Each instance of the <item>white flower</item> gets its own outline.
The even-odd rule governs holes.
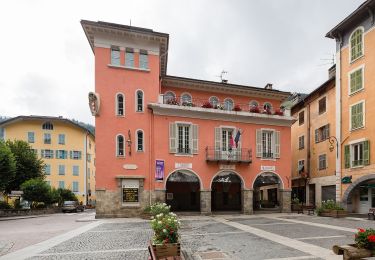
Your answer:
[[[162,224],[162,222],[160,221],[158,221],[158,224]]]
[[[162,232],[167,233],[167,230],[165,229],[162,230],[164,231]]]

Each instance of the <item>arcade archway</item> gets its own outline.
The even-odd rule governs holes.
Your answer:
[[[200,211],[200,181],[198,177],[192,172],[187,170],[178,170],[169,175],[166,184],[166,203],[171,206],[171,211]]]
[[[342,200],[343,206],[346,207],[349,212],[367,214],[370,208],[375,208],[375,174],[369,174],[359,178],[352,183],[350,185],[346,190],[343,195]]]
[[[242,191],[242,180],[236,173],[228,171],[230,172],[222,172],[217,175],[213,180],[211,186],[211,207],[212,211],[240,211],[242,208],[241,189]]]
[[[256,210],[280,210],[280,188],[282,188],[282,182],[278,175],[274,173],[270,172],[265,172],[258,175],[254,182],[253,187],[253,209]]]

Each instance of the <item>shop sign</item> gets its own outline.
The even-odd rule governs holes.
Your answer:
[[[219,167],[219,169],[224,170],[234,170],[237,168],[235,167],[237,166],[233,165],[220,164]]]
[[[138,203],[139,201],[139,180],[123,180],[122,190],[123,194],[123,202],[126,203]]]
[[[341,182],[344,184],[352,183],[352,176],[346,176],[342,178]]]
[[[135,164],[124,164],[123,167],[124,169],[129,170],[135,170],[139,167]]]
[[[158,180],[163,180],[164,178],[165,163],[164,160],[156,160],[156,164],[155,179]]]
[[[192,163],[175,163],[175,168],[183,168],[192,169]]]
[[[276,167],[274,166],[263,166],[262,164],[261,169],[261,171],[276,171]]]

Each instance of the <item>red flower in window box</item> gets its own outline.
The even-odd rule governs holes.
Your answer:
[[[271,115],[272,113],[271,109],[269,108],[264,108],[264,109],[263,113],[266,114]]]
[[[260,113],[260,110],[258,106],[253,106],[250,108],[250,112],[255,113]]]
[[[241,107],[239,105],[235,105],[233,109],[233,111],[242,111]]]
[[[280,109],[276,109],[274,113],[274,115],[276,115],[283,116],[284,114],[284,112]]]
[[[375,235],[369,235],[367,238],[369,242],[374,243],[375,243]]]
[[[202,108],[213,108],[212,104],[209,102],[205,102],[202,106]]]

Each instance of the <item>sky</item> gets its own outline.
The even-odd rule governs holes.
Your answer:
[[[86,1],[70,0],[58,1],[46,0],[2,1],[0,9],[1,38],[0,43],[0,116],[34,115],[61,116],[93,124],[94,119],[89,112],[87,93],[94,90],[94,56],[80,24],[80,19],[111,22],[130,25],[147,28],[170,34],[167,75],[178,76],[217,81],[222,70],[227,71],[226,77],[231,83],[262,87],[271,82],[274,88],[285,91],[309,93],[327,79],[332,57],[335,53],[335,40],[325,38],[325,34],[361,4],[363,0],[202,0],[158,0],[148,1],[140,0],[132,1],[92,0]]]

